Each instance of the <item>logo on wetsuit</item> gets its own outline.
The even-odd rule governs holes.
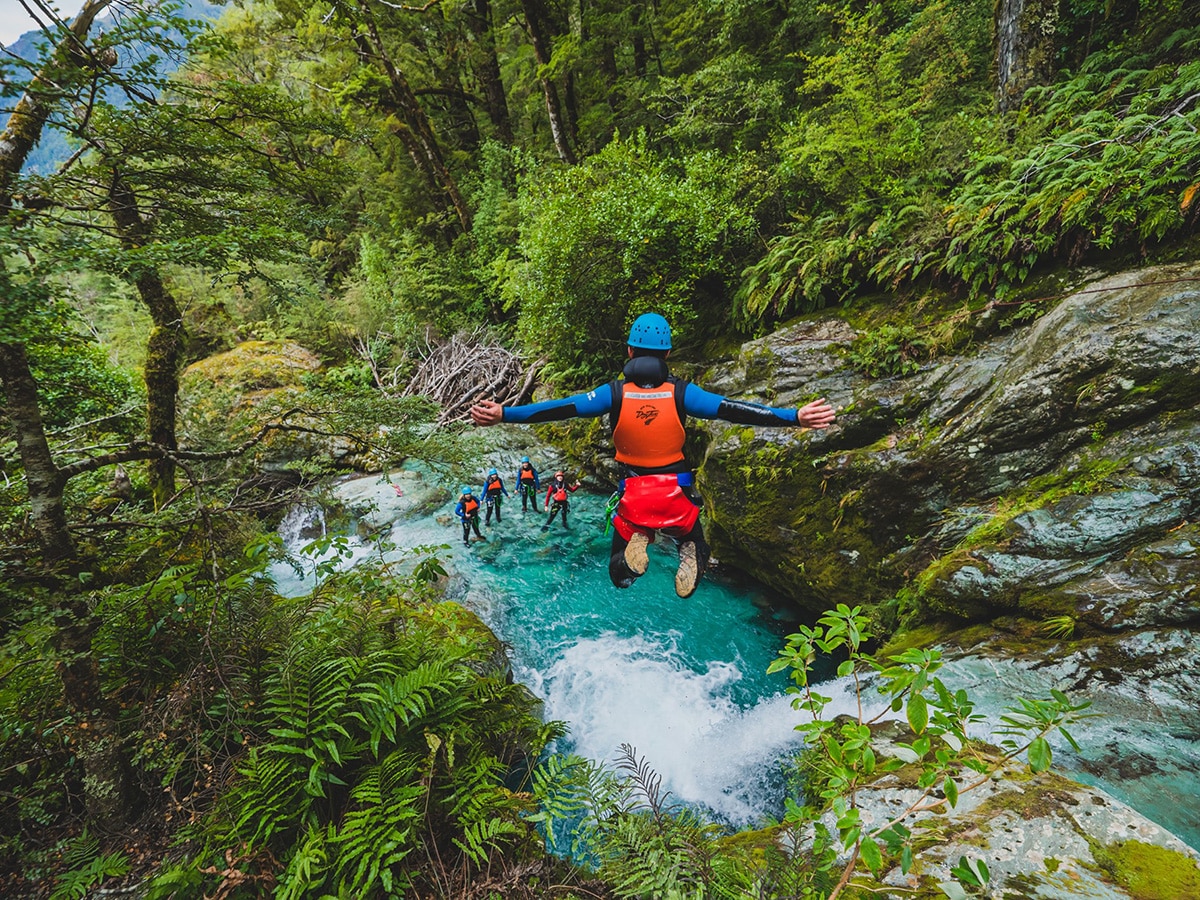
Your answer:
[[[658,416],[660,411],[655,405],[648,404],[644,404],[635,411],[635,417],[642,424],[647,426],[653,423]]]

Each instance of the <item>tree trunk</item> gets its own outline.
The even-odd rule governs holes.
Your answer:
[[[185,332],[181,313],[174,297],[166,288],[158,271],[153,268],[145,268],[138,273],[135,282],[140,297],[150,313],[153,325],[148,341],[144,375],[147,391],[147,427],[149,440],[171,450],[177,449],[176,421],[180,371],[182,366]],[[123,249],[131,250],[144,246],[151,238],[150,230],[138,209],[136,197],[116,166],[111,167],[108,203]],[[166,457],[149,461],[150,484],[156,508],[161,508],[176,494],[175,462]]]
[[[83,789],[89,825],[99,833],[115,833],[128,821],[135,792],[132,786],[132,779],[111,705],[103,695],[98,662],[92,646],[92,636],[98,624],[84,598],[79,596],[80,584],[76,581],[67,584],[53,617],[57,627],[53,641],[60,658],[56,668],[62,683],[65,699],[73,714],[74,724],[67,729],[84,772]]]
[[[63,499],[66,480],[53,461],[45,433],[38,400],[37,384],[31,371],[24,344],[0,344],[0,378],[3,382],[7,416],[12,425],[24,471],[31,508],[31,521],[46,561],[51,564],[65,563],[74,560],[75,548],[68,529]],[[7,287],[7,273],[0,273],[0,286]]]
[[[45,433],[36,384],[23,342],[0,343],[0,381],[3,385],[7,414],[15,433],[30,499],[32,520],[46,563],[59,568],[60,601],[55,613],[55,644],[62,656],[58,668],[66,701],[76,716],[73,736],[84,771],[84,792],[90,826],[102,833],[115,830],[126,819],[132,794],[131,783],[114,722],[103,701],[99,670],[90,639],[96,625],[87,604],[79,596],[79,562],[67,523],[62,495],[67,479],[53,461]],[[46,99],[51,89],[60,90],[77,79],[82,71],[83,42],[97,14],[110,4],[110,0],[88,0],[45,67],[36,76],[14,110],[0,139],[0,213],[10,213],[13,186],[30,152],[40,138],[53,105]],[[0,297],[12,297],[4,264],[0,259]]]
[[[546,71],[552,59],[551,47],[543,12],[539,0],[522,0],[522,6],[525,13],[529,35],[539,67],[538,76],[544,95],[551,132],[558,155],[564,162],[573,165],[577,162],[568,122],[562,108],[557,89]]]
[[[474,70],[482,86],[490,120],[500,140],[510,147],[514,143],[514,139],[504,86],[498,60],[493,29],[490,0],[471,0],[466,13],[468,25],[475,39],[473,50]]]
[[[13,426],[25,474],[34,529],[53,581],[57,582],[54,644],[60,656],[56,667],[62,683],[64,697],[76,720],[71,736],[84,771],[84,797],[90,826],[102,833],[114,831],[125,821],[133,791],[114,719],[103,698],[98,665],[90,640],[97,625],[86,603],[80,596],[79,563],[67,523],[62,497],[66,479],[53,461],[43,427],[36,385],[23,344],[0,344],[0,368],[8,417]],[[0,287],[5,287],[6,275],[0,272]]]
[[[406,147],[429,182],[439,187],[444,193],[457,215],[464,233],[469,233],[472,226],[472,216],[446,164],[432,127],[405,75],[395,64],[387,52],[370,9],[365,0],[358,0],[361,19],[367,29],[372,51],[383,67],[389,81],[394,108],[407,132]]]
[[[47,99],[51,91],[61,91],[64,85],[74,82],[82,70],[80,63],[83,42],[96,16],[110,4],[112,0],[87,0],[80,12],[70,24],[68,33],[59,43],[50,59],[29,85],[13,111],[3,133],[0,133],[0,211],[11,207],[13,185],[29,154],[39,139],[53,105]]]
[[[997,105],[1001,112],[1019,107],[1026,89],[1036,85],[1048,83],[1053,74],[1056,49],[1055,32],[1059,17],[1058,0],[997,0],[994,15]]]

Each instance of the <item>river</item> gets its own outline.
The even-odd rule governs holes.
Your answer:
[[[604,496],[582,490],[573,496],[569,531],[557,522],[546,532],[541,508],[523,515],[516,497],[505,500],[503,522],[482,528],[486,538],[465,547],[446,484],[427,472],[407,469],[386,480],[370,476],[340,482],[333,492],[371,533],[385,533],[397,547],[443,545],[438,552],[450,574],[449,595],[475,611],[508,646],[515,676],[544,700],[546,717],[566,721],[571,732],[558,748],[606,763],[616,760],[621,744],[631,744],[658,774],[675,799],[708,811],[716,819],[734,827],[750,827],[781,813],[786,763],[801,746],[784,673],[768,676],[765,670],[796,622],[795,614],[762,586],[719,570],[707,576],[694,596],[684,601],[673,593],[675,554],[671,542],[652,544],[649,571],[631,589],[617,590],[607,579],[608,536],[603,533]],[[1168,828],[1194,847],[1200,847],[1200,813],[1182,798],[1200,795],[1200,750],[1196,743],[1196,711],[1131,700],[1128,692],[1111,691],[1092,697],[1101,716],[1074,730],[1083,752],[1076,755],[1062,739],[1054,740],[1057,767],[1069,776],[1102,788]],[[976,657],[951,662],[944,674],[951,687],[965,686],[992,723],[1016,696],[1043,696],[1070,674]],[[306,542],[297,535],[320,511],[298,509],[280,526],[286,543],[295,548]],[[829,714],[855,711],[848,681],[831,679],[822,690],[834,697]],[[312,577],[298,578],[288,565],[273,569],[281,591],[294,594],[312,589]],[[375,552],[373,540],[353,537],[347,565]]]

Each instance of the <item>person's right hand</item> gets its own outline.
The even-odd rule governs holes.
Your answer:
[[[478,400],[472,407],[470,411],[471,418],[476,426],[485,427],[499,424],[503,419],[503,408],[500,404],[490,400]]]

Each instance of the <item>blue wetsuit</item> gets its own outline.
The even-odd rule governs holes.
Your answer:
[[[705,390],[692,383],[687,382],[683,402],[685,414],[705,419],[720,419],[738,424],[774,426],[796,425],[798,410],[778,408],[742,401],[732,400]],[[596,417],[611,413],[614,393],[606,383],[590,391],[565,398],[549,400],[531,404],[503,408],[503,421],[525,424],[564,420],[575,417]]]

